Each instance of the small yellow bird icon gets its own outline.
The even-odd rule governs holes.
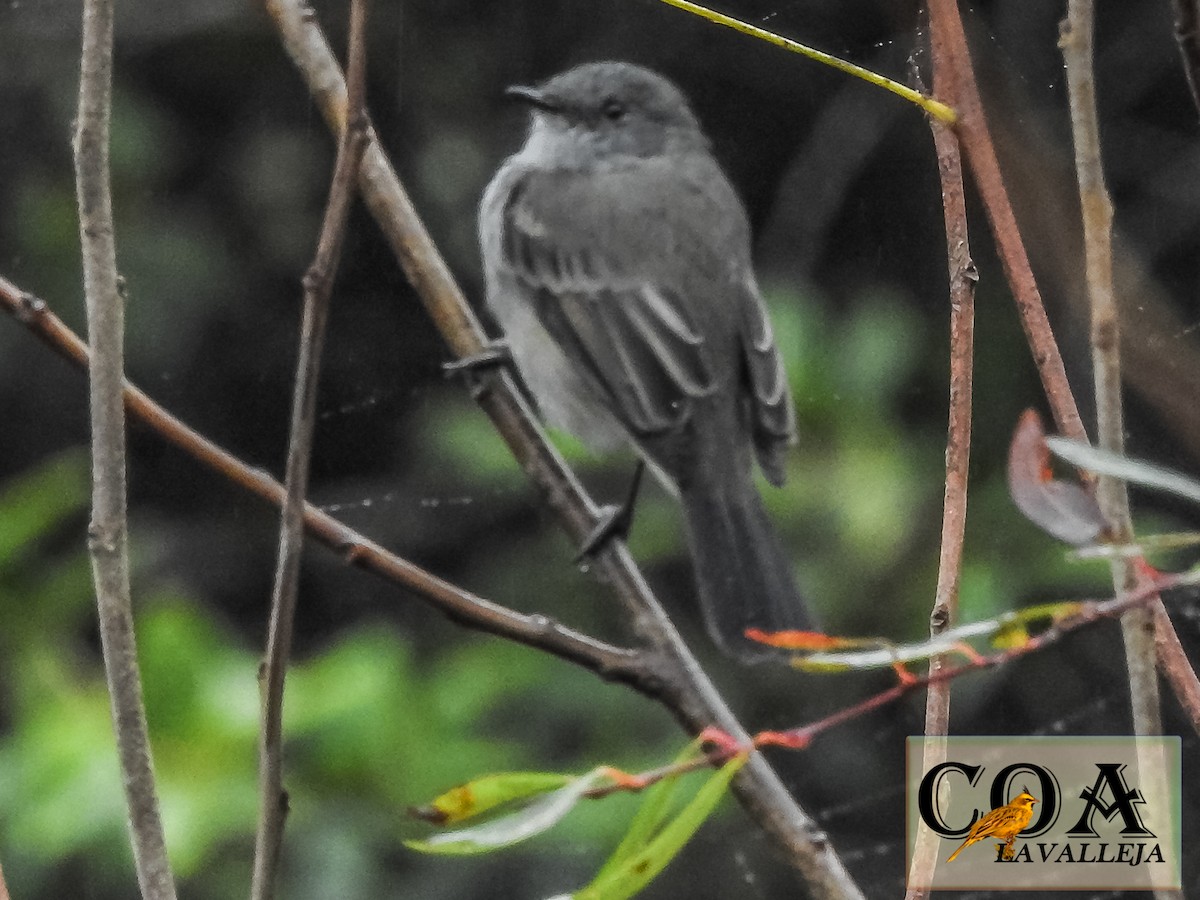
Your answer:
[[[981,818],[972,826],[964,843],[946,861],[951,862],[968,846],[989,837],[1004,839],[1003,859],[1007,860],[1013,857],[1016,837],[1029,823],[1033,814],[1033,805],[1039,801],[1025,789],[1008,804],[994,809]]]

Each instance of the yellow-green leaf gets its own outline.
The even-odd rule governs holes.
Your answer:
[[[573,900],[626,900],[639,892],[665,868],[711,814],[725,793],[732,778],[748,759],[748,754],[739,754],[710,776],[687,805],[651,838],[645,832],[645,841],[640,848],[629,847],[629,841],[623,841],[617,852],[622,857],[618,865],[605,865],[592,883],[572,895]],[[653,805],[653,812],[647,815],[647,820],[662,820],[664,800],[648,798],[647,803]]]
[[[576,777],[557,773],[525,772],[511,772],[486,775],[450,789],[432,800],[429,804],[412,810],[413,815],[437,825],[455,824],[478,816],[504,804],[557,790],[571,783]]]

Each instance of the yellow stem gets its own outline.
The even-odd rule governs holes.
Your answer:
[[[717,24],[725,26],[810,58],[885,89],[923,108],[926,112],[950,126],[956,123],[957,116],[955,110],[949,106],[906,86],[864,68],[775,33],[723,14],[687,0],[661,0],[666,4],[692,13]]]

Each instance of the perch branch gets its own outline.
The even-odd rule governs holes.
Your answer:
[[[484,333],[402,187],[373,132],[360,171],[359,189],[414,288],[451,350],[459,357],[473,355],[483,348]],[[594,569],[621,599],[636,630],[651,644],[665,678],[660,699],[690,733],[715,725],[737,736],[746,733],[689,651],[648,586],[623,543],[614,541],[596,558]],[[482,374],[475,392],[478,401],[576,545],[597,525],[598,508],[545,438],[506,372]],[[815,897],[858,897],[862,895],[816,822],[800,808],[761,754],[755,754],[734,780],[733,792],[754,820],[778,842]],[[294,64],[300,71],[330,127],[340,134],[345,122],[345,88],[338,66],[312,13],[299,0],[266,0],[266,7]]]

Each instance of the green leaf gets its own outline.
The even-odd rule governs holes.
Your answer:
[[[23,474],[0,489],[0,519],[5,525],[0,531],[0,566],[11,564],[19,557],[25,548],[69,517],[84,509],[88,498],[89,483],[87,455],[81,450],[71,450],[50,459],[39,467]]]
[[[592,883],[572,895],[572,900],[625,900],[637,894],[667,866],[711,814],[725,793],[732,778],[748,759],[747,754],[740,754],[728,762],[703,784],[692,799],[675,818],[635,852],[629,852],[628,841],[623,841],[617,852],[624,854],[624,859],[616,866],[605,865]],[[657,818],[662,814],[660,809],[651,814]],[[661,800],[648,801],[657,806]]]
[[[573,779],[569,784],[530,803],[514,813],[474,827],[435,835],[424,841],[413,840],[405,841],[406,847],[421,852],[446,855],[471,855],[489,852],[516,844],[551,828],[576,806],[579,800],[600,781],[607,777],[601,768]]]
[[[438,825],[448,825],[474,818],[504,804],[557,790],[566,786],[574,780],[573,776],[554,773],[524,772],[513,772],[486,775],[450,789],[432,800],[428,805],[413,810],[414,815]]]
[[[594,882],[605,879],[630,857],[650,842],[655,833],[661,829],[667,818],[671,804],[677,794],[681,779],[680,775],[662,779],[644,792],[642,801],[621,842],[596,875]],[[673,761],[677,764],[691,758],[699,751],[701,742],[695,739]]]

